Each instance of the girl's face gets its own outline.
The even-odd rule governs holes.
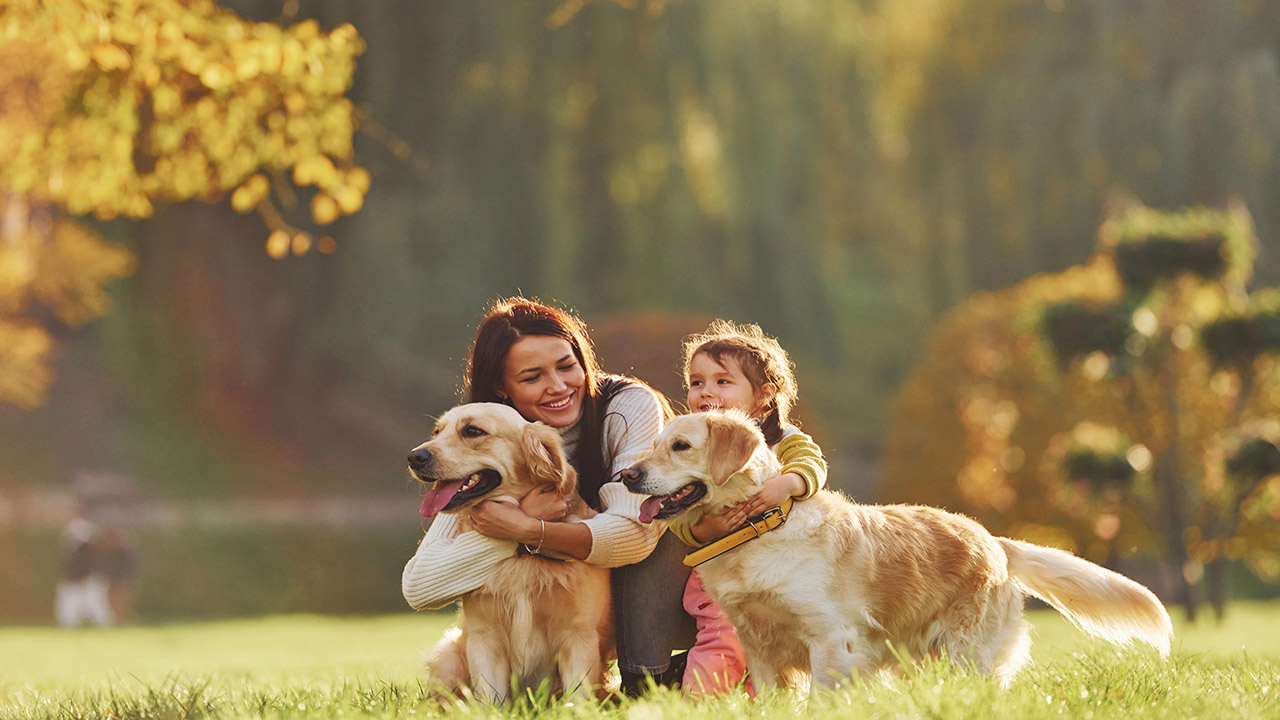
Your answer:
[[[516,341],[509,350],[504,368],[502,389],[516,410],[529,421],[540,421],[552,427],[567,427],[577,420],[582,408],[585,371],[577,359],[569,342],[561,338],[542,335],[528,335]]]
[[[752,386],[737,359],[726,355],[722,365],[706,353],[698,352],[691,358],[689,366],[687,403],[691,411],[700,412],[715,409],[736,409],[744,411],[753,417],[759,416],[763,408],[773,395],[772,384],[767,384],[758,389]]]

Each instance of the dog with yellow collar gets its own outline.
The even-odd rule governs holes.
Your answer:
[[[972,519],[925,506],[855,504],[839,493],[823,490],[756,528],[746,527],[698,567],[707,588],[737,629],[756,691],[810,682],[832,686],[856,673],[867,675],[897,666],[900,657],[948,656],[1008,683],[1029,658],[1029,625],[1023,616],[1024,595],[1033,595],[1049,603],[1082,631],[1121,646],[1140,640],[1167,656],[1172,630],[1170,617],[1155,596],[1141,584],[1063,551],[994,536]],[[660,434],[651,454],[621,474],[629,490],[658,498],[657,519],[698,508],[714,513],[751,497],[764,479],[775,476],[780,466],[753,422],[740,411],[689,414],[672,420]]]

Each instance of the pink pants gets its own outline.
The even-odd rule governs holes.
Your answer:
[[[746,673],[745,655],[735,630],[723,611],[704,588],[696,569],[690,576],[683,597],[685,611],[695,618],[697,631],[694,647],[689,650],[682,684],[686,692],[692,694],[718,694],[727,692],[742,682]],[[749,694],[753,694],[749,681],[746,687]]]

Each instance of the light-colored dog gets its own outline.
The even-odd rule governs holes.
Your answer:
[[[463,598],[459,624],[437,646],[427,664],[432,678],[450,692],[469,687],[478,697],[504,703],[511,688],[535,688],[549,678],[555,691],[587,695],[602,684],[606,649],[613,644],[608,570],[576,561],[555,559],[522,552],[497,564],[484,585]],[[460,529],[469,529],[469,511],[483,499],[517,503],[529,493],[551,485],[564,501],[566,520],[581,520],[595,514],[576,494],[576,474],[565,458],[559,433],[544,424],[528,422],[512,408],[502,404],[478,403],[454,407],[437,420],[432,438],[409,453],[410,473],[419,481],[433,485],[423,501],[422,515],[432,517],[438,512],[459,514]]]
[[[824,491],[794,505],[784,524],[698,566],[698,572],[739,633],[755,688],[761,691],[783,684],[803,685],[805,673],[824,685],[894,667],[897,653],[917,658],[940,654],[967,663],[1007,684],[1029,658],[1029,625],[1023,617],[1024,594],[1042,598],[1085,632],[1121,646],[1140,639],[1167,655],[1172,631],[1168,614],[1152,593],[1140,584],[1063,551],[994,536],[969,518],[928,507],[856,505],[836,492]],[[739,412],[708,412],[678,417],[664,428],[651,455],[623,473],[624,483],[635,492],[651,495],[642,516],[668,517],[698,506],[710,513],[751,497],[764,479],[778,475],[780,465],[753,423]]]

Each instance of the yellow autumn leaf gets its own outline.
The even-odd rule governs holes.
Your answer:
[[[340,186],[332,191],[333,195],[342,214],[350,215],[360,210],[363,204],[364,198],[363,193],[349,186]]]
[[[270,234],[267,240],[266,247],[267,254],[274,259],[282,259],[287,256],[290,247],[291,237],[288,231],[281,229],[277,229]]]
[[[294,234],[291,243],[291,249],[294,255],[300,256],[308,252],[312,243],[312,239],[310,235],[304,232],[298,232]]]
[[[335,198],[324,192],[320,192],[313,197],[311,203],[311,211],[314,222],[321,225],[326,225],[331,223],[337,219],[340,215],[339,204]]]
[[[371,182],[371,176],[368,170],[362,167],[354,167],[347,171],[345,177],[346,184],[361,193],[366,193],[369,189]]]
[[[131,59],[128,53],[117,45],[104,43],[97,46],[92,53],[92,57],[95,63],[104,70],[109,72],[114,70],[125,69],[131,66]]]
[[[241,186],[232,193],[231,200],[231,205],[236,212],[243,214],[250,212],[257,204],[257,199],[249,187],[245,186]]]
[[[68,68],[73,71],[80,71],[87,67],[91,59],[90,55],[82,48],[78,46],[73,46],[67,50],[65,58]]]
[[[52,380],[49,362],[53,347],[53,340],[44,329],[32,324],[0,321],[0,403],[9,403],[24,408],[33,408],[40,404]]]

